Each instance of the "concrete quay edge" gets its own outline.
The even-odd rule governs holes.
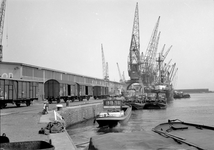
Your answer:
[[[94,117],[95,113],[98,113],[101,109],[102,104],[96,104],[98,103],[93,104],[89,104],[76,106],[71,106],[65,107],[58,111],[55,110],[51,110],[47,113],[49,114],[41,115],[39,123],[48,124],[49,122],[53,122],[55,120],[54,115],[54,111],[56,111],[58,114],[64,118],[66,123],[66,127],[71,126],[69,125],[75,124],[79,122],[86,120],[84,119],[89,119]],[[73,141],[65,129],[65,132],[57,133],[53,134],[49,134],[48,136],[51,141],[51,144],[54,145],[55,149],[56,150],[77,150],[77,148]],[[69,115],[74,113],[72,112],[78,113],[74,115],[79,117],[77,118],[71,118],[74,117]]]
[[[60,133],[50,134],[48,136],[51,141],[51,143],[55,148],[55,150],[75,150],[77,149],[72,140],[68,134],[66,130],[65,131]],[[55,120],[54,117],[54,110],[50,110],[52,111],[48,111],[48,114],[42,115],[40,118],[40,123],[43,123],[48,124],[49,122],[53,122]]]

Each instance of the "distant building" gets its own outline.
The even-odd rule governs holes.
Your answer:
[[[213,92],[208,90],[210,89],[176,89],[176,91],[183,91],[185,93],[210,93]]]

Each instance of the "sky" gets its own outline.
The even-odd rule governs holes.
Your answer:
[[[131,0],[7,0],[7,4],[3,37],[3,61],[12,62],[18,62],[83,75],[99,78],[103,78],[101,44],[103,45],[105,60],[108,64],[110,81],[119,81],[119,75],[116,62],[120,68],[121,73],[125,72],[125,80],[129,79],[127,68],[127,61],[131,40],[132,29],[136,4],[138,1],[140,32],[140,52],[145,52],[154,28],[158,18],[160,15],[160,23],[158,29],[161,33],[158,50],[159,53],[165,43],[166,45],[165,51],[172,45],[172,48],[166,58],[166,63],[172,58],[172,63],[176,63],[178,70],[174,86],[177,89],[202,88],[208,88],[214,91],[214,0],[143,0],[139,1]]]

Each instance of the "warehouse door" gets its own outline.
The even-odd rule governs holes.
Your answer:
[[[86,95],[89,95],[88,88],[88,86],[85,86],[86,91]]]
[[[67,91],[68,90],[67,92],[69,97],[71,94],[71,85],[68,85]]]

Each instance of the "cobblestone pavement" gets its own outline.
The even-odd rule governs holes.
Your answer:
[[[9,113],[11,112],[5,112],[4,110],[0,110],[1,111],[0,122],[0,134],[6,133],[7,136],[10,140],[10,142],[29,141],[36,140],[42,141],[40,140],[47,141],[48,143],[49,139],[48,136],[42,134],[38,134],[38,132],[41,128],[46,126],[46,124],[44,123],[39,123],[40,117],[43,114],[41,113],[42,109],[43,103],[37,103],[37,104],[27,107],[23,107],[23,109],[30,109],[30,107],[34,110],[32,111],[26,111],[18,112],[18,110],[17,108],[17,112]],[[12,109],[14,108],[9,108]]]

